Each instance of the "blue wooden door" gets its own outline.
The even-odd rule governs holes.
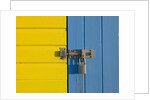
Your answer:
[[[119,17],[117,16],[69,16],[67,19],[68,24],[67,29],[68,27],[68,49],[93,49],[95,52],[95,58],[91,59],[86,59],[86,62],[87,70],[86,74],[78,74],[78,59],[68,59],[68,92],[71,93],[119,93]]]

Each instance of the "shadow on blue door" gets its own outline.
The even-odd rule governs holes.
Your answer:
[[[69,66],[68,70],[68,74],[78,74],[78,61],[80,60],[76,59],[68,59],[68,68]]]

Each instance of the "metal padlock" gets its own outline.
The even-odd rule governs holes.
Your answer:
[[[79,74],[86,74],[86,64],[85,57],[84,59],[83,57],[81,62],[81,58],[79,58],[78,71]]]

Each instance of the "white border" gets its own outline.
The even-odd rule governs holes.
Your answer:
[[[134,11],[2,11],[1,14],[1,66],[1,98],[4,99],[63,99],[114,99],[134,99]],[[79,16],[119,16],[119,93],[16,93],[16,16],[61,16],[73,16],[71,15]]]
[[[31,1],[12,1],[12,10],[135,10],[135,34],[136,32],[135,37],[135,73],[135,93],[148,93],[149,91],[148,78],[148,0],[146,1],[138,0],[140,1],[124,1],[126,0],[121,1],[115,0],[117,1],[106,1],[102,0],[104,1],[37,1],[39,2]]]
[[[0,0],[0,10],[10,10],[11,2],[11,0]]]

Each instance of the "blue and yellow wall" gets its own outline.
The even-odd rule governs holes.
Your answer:
[[[67,16],[69,17],[63,16],[17,16],[16,19],[16,93],[119,93],[119,16]],[[61,47],[64,47],[70,49],[91,49],[95,50],[95,58],[86,60],[87,72],[86,74],[78,74],[77,70],[78,66],[78,59],[72,59],[60,60],[59,52]]]

